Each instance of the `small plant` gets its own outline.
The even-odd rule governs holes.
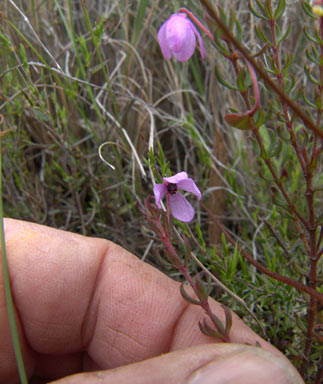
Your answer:
[[[212,311],[208,303],[209,289],[203,282],[199,273],[196,274],[194,279],[191,277],[188,266],[191,255],[191,246],[189,240],[184,236],[180,236],[174,227],[169,213],[171,208],[173,216],[184,222],[191,221],[194,215],[194,210],[184,197],[176,190],[176,184],[186,183],[185,188],[190,190],[200,196],[200,193],[192,179],[188,179],[185,171],[178,174],[164,179],[165,184],[155,184],[154,192],[157,205],[160,205],[160,199],[163,192],[167,195],[167,212],[156,208],[150,201],[150,196],[147,197],[145,204],[145,210],[141,210],[155,236],[155,240],[159,242],[163,245],[165,253],[168,259],[179,272],[184,276],[191,286],[196,297],[191,297],[186,291],[182,283],[180,290],[183,298],[191,304],[201,306],[211,321],[211,326],[206,319],[199,323],[199,327],[204,334],[215,338],[223,342],[230,342],[230,331],[232,323],[232,316],[230,311],[227,307],[223,306],[225,316],[225,320],[224,324]],[[182,260],[173,244],[175,240],[173,236],[175,230],[178,245],[182,248],[185,255],[184,261]]]

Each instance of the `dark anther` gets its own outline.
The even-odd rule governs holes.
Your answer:
[[[167,186],[167,189],[168,193],[173,194],[175,194],[177,190],[177,185],[173,183],[169,183]]]

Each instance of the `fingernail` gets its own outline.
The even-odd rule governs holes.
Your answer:
[[[225,356],[213,361],[202,367],[193,373],[188,380],[188,384],[254,384],[274,382],[276,384],[283,384],[293,383],[288,378],[289,375],[285,373],[280,364],[276,364],[271,358],[264,358],[264,356],[258,356],[253,353],[247,352],[239,352]]]

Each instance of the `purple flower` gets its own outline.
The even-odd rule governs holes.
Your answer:
[[[161,209],[161,200],[167,193],[167,197],[169,200],[170,208],[173,216],[177,219],[184,222],[190,222],[193,218],[195,213],[194,209],[184,196],[178,192],[178,188],[179,189],[190,192],[196,195],[200,201],[201,197],[201,193],[192,179],[188,177],[187,172],[180,172],[173,176],[169,177],[163,178],[164,182],[163,184],[154,184],[154,193],[157,207]]]
[[[188,19],[186,14],[179,11],[178,13],[171,15],[169,19],[162,25],[158,33],[158,39],[163,55],[168,61],[172,55],[180,62],[186,62],[193,55],[196,45],[196,36],[198,39],[202,58],[205,58],[205,49],[203,41],[198,31],[192,22]]]

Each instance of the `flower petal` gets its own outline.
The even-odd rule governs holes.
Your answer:
[[[167,42],[166,33],[167,23],[169,22],[169,18],[161,27],[159,30],[157,37],[158,41],[162,51],[164,57],[168,60],[170,59],[172,54]]]
[[[201,56],[204,60],[206,56],[204,43],[202,38],[199,32],[193,23],[190,23],[193,25],[191,25],[194,31],[194,32],[198,39],[199,43],[200,50]]]
[[[167,183],[171,183],[176,184],[179,182],[188,178],[188,176],[186,172],[181,172],[169,177],[163,178]]]
[[[167,186],[164,184],[155,184],[154,187],[154,194],[157,207],[161,209],[161,205],[160,202],[161,200],[165,195],[167,191]]]
[[[177,192],[178,193],[173,194],[169,194],[169,198],[171,211],[173,216],[177,219],[183,222],[189,222],[194,218],[195,212],[194,208],[191,205],[183,195]]]
[[[178,188],[192,193],[196,195],[200,201],[202,195],[200,191],[193,180],[194,179],[188,178],[187,179],[177,182],[177,186]]]
[[[193,55],[196,45],[196,37],[192,25],[191,21],[187,19],[186,15],[181,13],[172,15],[168,20],[166,27],[166,38],[167,44],[172,53],[176,59],[182,62],[186,61]]]

